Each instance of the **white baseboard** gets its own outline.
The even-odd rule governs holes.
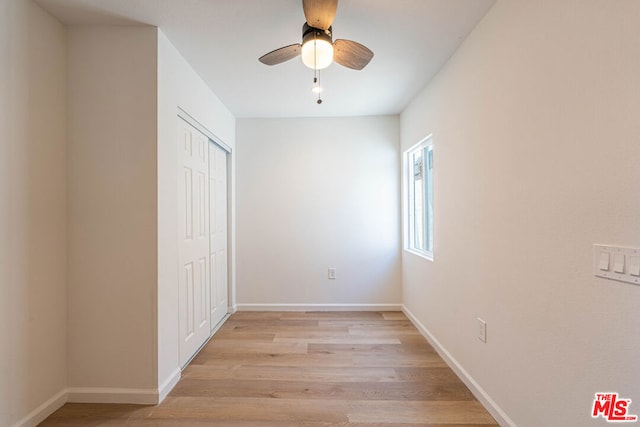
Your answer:
[[[67,392],[65,388],[39,406],[15,424],[13,427],[34,427],[43,421],[54,412],[63,406],[67,401]]]
[[[237,304],[237,310],[240,311],[402,311],[402,304]]]
[[[60,408],[67,402],[78,403],[118,403],[133,404],[154,405],[159,403],[164,399],[181,378],[181,369],[177,369],[160,385],[159,389],[100,388],[68,388],[62,390],[39,406],[11,427],[35,427]]]
[[[401,309],[414,325],[429,342],[448,365],[465,384],[480,402],[502,427],[518,427],[486,392],[459,363],[441,344],[417,318],[413,314],[404,304]]]
[[[159,386],[158,395],[158,402],[156,403],[161,403],[171,391],[179,381],[181,377],[181,370],[177,367],[176,370],[170,374],[170,376]]]
[[[67,401],[75,403],[109,403],[132,404],[154,405],[159,402],[159,393],[158,389],[141,389],[119,388],[67,388]]]

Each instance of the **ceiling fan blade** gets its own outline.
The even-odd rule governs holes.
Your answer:
[[[338,0],[302,0],[305,17],[309,26],[323,30],[327,30],[331,25],[336,15]]]
[[[334,60],[339,64],[348,68],[358,70],[362,70],[370,61],[373,57],[374,53],[364,45],[350,40],[339,39],[334,42]]]
[[[270,52],[266,54],[259,58],[259,61],[267,65],[276,65],[289,60],[295,57],[300,55],[301,51],[301,44],[298,43],[280,48]]]

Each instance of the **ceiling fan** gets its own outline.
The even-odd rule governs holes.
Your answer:
[[[302,62],[317,74],[319,70],[326,68],[334,61],[345,67],[356,70],[361,70],[370,62],[374,55],[372,51],[362,44],[350,40],[340,39],[333,41],[332,32],[332,23],[336,15],[338,0],[302,0],[303,8],[306,21],[302,29],[302,42],[279,48],[268,53],[259,58],[260,62],[270,66],[282,63],[298,56],[302,56]],[[314,74],[314,91],[319,93],[321,90],[318,77]],[[322,102],[319,97],[318,103]]]

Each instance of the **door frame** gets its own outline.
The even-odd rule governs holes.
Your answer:
[[[178,111],[177,115],[206,136],[217,145],[221,147],[225,151],[229,154],[232,154],[232,149],[226,144],[218,137],[184,110],[178,106]]]

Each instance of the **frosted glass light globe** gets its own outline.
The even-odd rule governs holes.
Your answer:
[[[309,68],[319,70],[327,68],[332,63],[334,51],[332,43],[323,39],[312,39],[302,44],[301,53],[302,62]],[[314,54],[315,56],[315,62],[314,59]]]

